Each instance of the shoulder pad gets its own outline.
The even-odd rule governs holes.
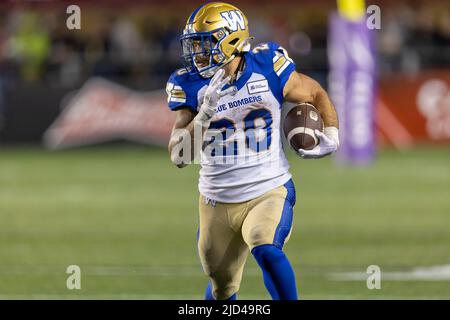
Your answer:
[[[282,101],[284,88],[292,72],[295,72],[295,63],[288,55],[287,51],[283,47],[273,42],[265,42],[267,43],[262,43],[253,48],[252,53],[255,68],[256,72],[263,74],[268,80],[272,91],[280,102]]]
[[[198,99],[197,94],[201,87],[208,83],[209,79],[203,79],[198,76],[193,76],[189,75],[187,71],[183,68],[177,70],[171,74],[166,86],[166,90],[168,97],[168,104],[170,109],[175,110],[179,108],[188,108],[197,113]]]
[[[254,48],[253,48],[252,52],[257,63],[266,67],[269,65],[271,66],[273,71],[281,78],[283,72],[290,64],[295,71],[295,64],[293,60],[289,57],[287,51],[282,47],[276,43],[272,42],[267,42],[259,44]]]

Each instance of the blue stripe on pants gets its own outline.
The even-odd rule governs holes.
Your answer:
[[[292,180],[291,178],[284,186],[286,188],[287,192],[280,221],[275,232],[273,243],[273,245],[282,250],[285,240],[289,233],[292,226],[293,216],[293,208],[295,204],[296,200],[296,194],[295,187]]]

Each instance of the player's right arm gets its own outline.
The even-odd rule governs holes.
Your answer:
[[[206,89],[202,104],[199,109],[197,115],[189,108],[184,108],[181,106],[177,112],[175,123],[172,130],[168,148],[172,163],[181,168],[191,163],[199,157],[202,146],[205,131],[209,128],[211,120],[216,111],[218,102],[221,97],[230,93],[236,92],[236,87],[231,87],[222,91],[225,84],[229,82],[230,77],[224,77],[225,71],[221,68],[214,76]]]
[[[171,135],[168,147],[170,158],[173,164],[180,168],[184,167],[193,161],[196,157],[195,150],[192,146],[196,146],[195,136],[195,130],[202,130],[201,137],[207,129],[203,126],[198,126],[195,129],[195,125],[200,123],[195,121],[196,113],[187,108],[182,108],[176,111],[176,116]],[[191,148],[183,148],[183,145],[187,144],[188,143]],[[189,155],[185,155],[185,152],[189,152]]]

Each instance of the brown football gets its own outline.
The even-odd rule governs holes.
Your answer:
[[[307,150],[313,149],[319,142],[319,141],[314,132],[315,129],[322,131],[324,126],[323,121],[317,109],[312,105],[308,103],[301,103],[291,109],[287,114],[284,120],[284,133],[286,140],[295,151],[301,148]]]

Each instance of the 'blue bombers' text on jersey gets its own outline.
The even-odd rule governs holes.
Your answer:
[[[239,90],[235,95],[226,95],[219,100],[216,113],[213,117],[205,139],[205,147],[202,152],[199,185],[199,191],[207,198],[226,203],[235,203],[250,200],[286,183],[291,177],[289,166],[282,147],[281,134],[281,107],[283,100],[283,89],[290,75],[295,69],[295,65],[283,48],[271,42],[259,45],[244,54],[245,64],[244,70],[233,85]],[[206,79],[196,75],[189,75],[183,68],[172,74],[167,84],[168,104],[170,109],[188,108],[197,113],[203,101],[204,93],[211,79]],[[226,85],[223,89],[227,89],[230,85]]]

